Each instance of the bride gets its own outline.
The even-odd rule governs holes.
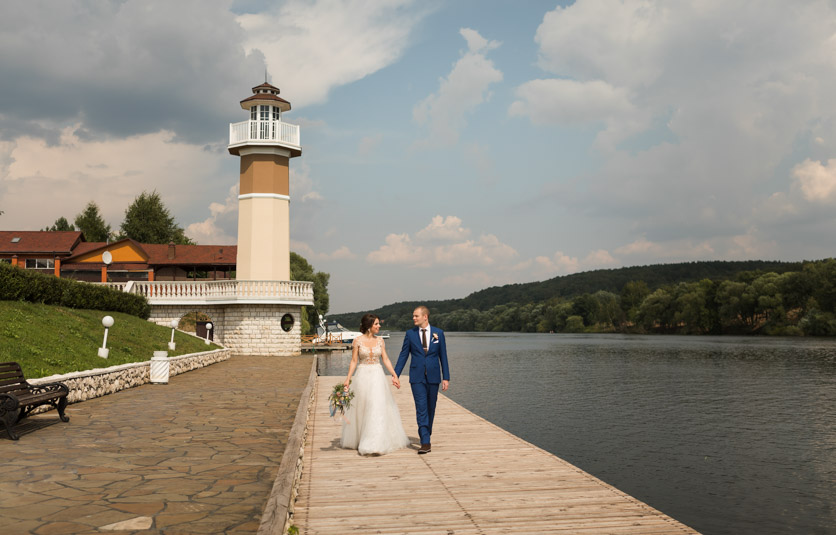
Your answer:
[[[404,430],[398,408],[389,389],[389,385],[380,363],[381,357],[384,366],[392,376],[392,383],[399,389],[400,384],[389,359],[382,339],[375,336],[380,329],[380,320],[375,314],[365,314],[361,320],[361,336],[354,339],[352,347],[352,359],[344,385],[347,390],[354,375],[353,387],[354,396],[343,420],[341,444],[342,448],[355,449],[363,455],[388,453],[405,447],[411,443]]]

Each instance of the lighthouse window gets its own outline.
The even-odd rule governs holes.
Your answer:
[[[265,121],[270,119],[270,106],[262,105],[260,107],[259,105],[260,111],[260,120],[264,120]]]
[[[251,116],[251,120],[257,120],[257,106],[254,106],[250,108]]]
[[[280,114],[280,108],[276,107],[272,107],[272,113],[274,122],[275,121],[279,121],[281,117]]]

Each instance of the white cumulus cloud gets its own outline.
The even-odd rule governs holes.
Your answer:
[[[503,80],[503,75],[486,56],[488,52],[500,46],[500,42],[487,40],[474,30],[463,27],[460,32],[467,42],[469,48],[454,65],[447,77],[441,80],[438,92],[430,95],[416,105],[413,111],[413,118],[419,125],[427,125],[429,132],[428,136],[416,144],[419,146],[445,146],[455,144],[466,124],[466,116],[490,98],[489,86]]]
[[[367,255],[367,262],[374,264],[411,264],[417,267],[450,266],[504,266],[518,255],[514,248],[501,242],[494,234],[481,234],[477,239],[466,239],[471,230],[461,227],[461,219],[455,216],[443,217],[439,215],[434,217],[429,225],[417,232],[415,241],[408,233],[387,235],[384,244]]]
[[[792,175],[806,200],[814,202],[830,202],[834,200],[836,191],[836,159],[829,159],[826,164],[808,159],[806,159],[792,169]]]
[[[427,242],[435,240],[452,241],[462,240],[470,235],[470,230],[462,227],[462,220],[455,216],[448,216],[444,217],[437,215],[432,218],[431,223],[421,230],[416,233],[416,238],[423,242]]]
[[[524,83],[516,89],[516,96],[520,99],[513,102],[509,109],[509,114],[513,116],[527,116],[536,124],[555,124],[564,123],[573,124],[602,121],[633,112],[634,108],[625,89],[615,87],[601,80],[595,80],[586,82],[564,79],[539,79]]]
[[[272,5],[264,12],[240,15],[237,19],[246,32],[246,49],[262,51],[270,72],[274,74],[274,82],[294,105],[302,106],[324,102],[332,89],[361,79],[391,64],[399,59],[407,45],[413,28],[425,17],[429,10],[425,5],[412,0],[290,0]]]

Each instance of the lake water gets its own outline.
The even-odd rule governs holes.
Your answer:
[[[480,416],[575,465],[707,535],[734,534],[836,534],[836,340],[827,339],[483,333],[447,333],[451,380],[449,397]],[[347,351],[320,358],[320,375],[345,375],[351,355]],[[393,333],[386,346],[394,365],[403,339],[403,333]]]

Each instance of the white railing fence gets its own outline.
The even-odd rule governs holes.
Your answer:
[[[280,121],[266,120],[249,120],[230,124],[230,139],[229,144],[234,145],[242,143],[263,141],[270,142],[279,142],[297,147],[301,147],[300,140],[300,126]]]
[[[172,304],[188,302],[214,303],[219,304],[241,302],[268,302],[313,304],[313,283],[301,281],[251,280],[233,280],[213,281],[156,281],[152,282],[140,281],[97,283],[92,284],[103,285],[121,291],[142,295],[152,304]]]
[[[193,301],[212,302],[275,301],[307,303],[313,301],[313,283],[296,281],[247,280],[233,280],[229,281],[174,281],[134,282],[131,292],[144,296],[152,303]]]

